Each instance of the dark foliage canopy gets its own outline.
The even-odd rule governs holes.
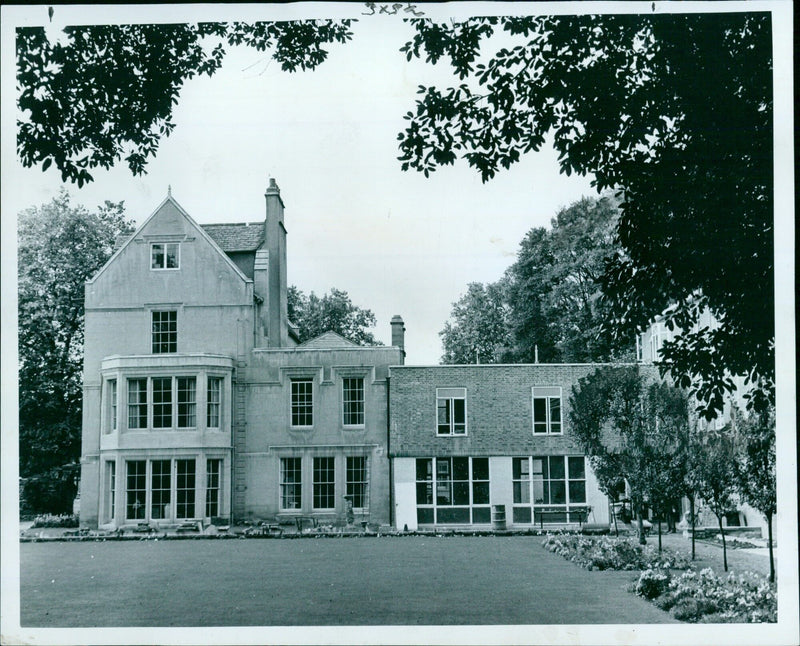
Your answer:
[[[300,342],[307,341],[328,331],[332,331],[359,345],[381,345],[367,329],[376,325],[376,318],[372,311],[353,304],[347,292],[333,287],[329,293],[319,297],[312,291],[308,296],[294,286],[290,286],[288,292],[288,315],[291,323],[297,326]]]
[[[467,292],[453,306],[451,318],[440,333],[443,341],[445,363],[474,363],[478,357],[481,362],[531,363],[537,360],[544,362],[600,362],[633,358],[634,338],[615,338],[603,324],[608,318],[607,301],[602,298],[601,279],[606,258],[617,250],[614,235],[618,214],[615,200],[608,195],[598,199],[585,197],[560,210],[552,220],[550,228],[537,227],[530,230],[520,243],[516,261],[498,282],[485,285],[477,283],[470,284]]]
[[[350,40],[349,21],[319,21],[69,26],[64,29],[64,42],[50,42],[43,27],[17,28],[17,105],[24,116],[18,121],[17,150],[20,159],[26,167],[41,165],[44,171],[54,163],[64,180],[82,184],[92,180],[90,168],[109,168],[123,157],[134,175],[143,174],[147,160],[155,155],[161,138],[173,132],[172,112],[184,82],[200,74],[213,75],[222,65],[226,46],[244,45],[263,51],[269,49],[284,71],[314,69],[327,58],[326,44]]]
[[[65,466],[77,461],[80,454],[82,357],[84,326],[84,284],[110,257],[116,236],[129,228],[130,222],[125,219],[123,204],[107,202],[93,212],[72,203],[68,192],[63,191],[49,203],[20,212],[18,222],[18,263],[20,476],[25,477],[41,477],[43,473],[64,480]],[[49,485],[42,482],[38,489],[47,490]]]
[[[416,110],[407,114],[408,126],[399,136],[402,167],[428,173],[461,157],[487,180],[519,160],[522,153],[538,150],[551,135],[564,173],[592,174],[598,190],[613,189],[620,195],[622,212],[616,232],[622,248],[605,269],[603,282],[612,315],[609,325],[619,335],[627,335],[667,309],[667,325],[684,331],[664,347],[664,366],[682,387],[693,387],[709,418],[722,407],[722,395],[734,387],[729,374],[742,375],[757,386],[752,403],[760,410],[774,397],[772,74],[770,14],[755,12],[681,15],[633,15],[476,18],[463,23],[441,24],[416,19],[414,37],[402,48],[408,58],[423,57],[430,63],[446,60],[463,83],[447,89],[420,86]],[[717,329],[694,328],[700,313],[707,306],[721,324]],[[491,37],[502,30],[517,43],[491,53]]]

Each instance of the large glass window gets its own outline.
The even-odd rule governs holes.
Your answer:
[[[342,384],[343,416],[343,425],[348,426],[364,426],[364,378],[344,378]]]
[[[419,524],[482,524],[491,522],[489,491],[489,458],[449,457],[447,458],[421,458],[416,461],[417,514]]]
[[[194,428],[196,425],[196,377],[177,377],[177,419],[179,428]]]
[[[346,459],[346,493],[351,499],[353,508],[360,509],[366,507],[367,497],[368,481],[366,465],[367,456],[348,456]]]
[[[466,388],[438,388],[436,392],[437,396],[437,435],[466,435]]]
[[[151,246],[151,269],[179,269],[180,263],[180,243],[153,243]]]
[[[552,523],[565,522],[577,522],[581,516],[569,512],[586,510],[585,458],[581,456],[535,456],[527,457],[513,458],[512,465],[513,499],[513,519],[515,523],[546,522]]]
[[[169,508],[171,489],[171,460],[167,459],[165,460],[155,460],[151,461],[151,518],[156,520],[161,519],[165,519],[169,517]]]
[[[291,379],[291,425],[295,427],[309,427],[313,425],[313,379]]]
[[[558,434],[562,433],[561,405],[561,387],[533,387],[533,432],[536,434]]]
[[[158,377],[152,379],[153,417],[153,428],[168,428],[172,427],[172,377]]]
[[[207,428],[220,428],[221,408],[222,388],[223,378],[219,377],[209,377],[207,385]]]
[[[144,520],[146,512],[146,489],[147,485],[146,468],[146,460],[126,461],[127,471],[126,496],[126,518],[130,520]]]
[[[128,427],[132,429],[142,429],[147,428],[147,379],[128,379]]]
[[[176,462],[176,517],[180,519],[195,518],[195,459],[178,459]]]
[[[177,311],[172,310],[168,311],[152,311],[152,353],[177,353]]]
[[[210,517],[219,516],[220,498],[221,459],[208,459],[206,470],[206,505],[205,516]]]
[[[280,463],[280,483],[281,509],[286,510],[297,510],[301,509],[302,503],[302,477],[301,473],[302,461],[300,457],[291,457],[289,458],[281,458]]]
[[[332,509],[335,505],[335,488],[334,457],[313,457],[313,509]]]

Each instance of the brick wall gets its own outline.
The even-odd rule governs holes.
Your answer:
[[[600,364],[547,364],[495,365],[478,365],[417,367],[409,366],[392,367],[390,373],[390,418],[389,451],[391,457],[465,455],[485,456],[581,453],[571,436],[569,420],[569,399],[573,385],[592,372]],[[466,388],[467,436],[436,436],[436,388]],[[561,435],[533,435],[532,390],[533,386],[560,386],[562,390],[562,409],[563,431]],[[650,367],[641,367],[651,372],[655,370]]]

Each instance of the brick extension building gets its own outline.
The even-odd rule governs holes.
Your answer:
[[[493,506],[504,506],[507,526],[609,522],[608,500],[599,488],[587,460],[570,435],[568,399],[572,386],[595,369],[596,364],[552,364],[496,365],[427,366],[392,366],[389,395],[390,407],[389,454],[392,462],[396,523],[399,528],[438,525],[489,525]]]

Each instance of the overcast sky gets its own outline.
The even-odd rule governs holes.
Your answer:
[[[404,127],[403,115],[413,108],[418,83],[457,83],[448,66],[406,61],[399,50],[413,32],[398,16],[381,16],[356,22],[351,43],[330,46],[330,58],[315,71],[287,74],[266,54],[247,48],[230,49],[220,72],[187,81],[174,112],[175,132],[163,140],[144,177],[133,177],[123,162],[109,172],[94,170],[95,181],[81,189],[69,186],[75,201],[91,208],[105,200],[124,200],[130,217],[141,223],[165,197],[169,185],[175,198],[198,223],[256,221],[264,217],[264,192],[269,176],[277,179],[286,207],[289,283],[320,294],[334,287],[346,290],[357,305],[373,310],[377,317],[376,337],[389,344],[391,316],[401,314],[406,322],[407,362],[418,364],[437,363],[441,355],[440,330],[469,281],[496,281],[513,261],[521,238],[531,227],[547,225],[558,209],[586,195],[594,195],[589,178],[561,175],[550,144],[484,185],[476,172],[460,162],[427,178],[415,171],[400,171],[397,135]],[[13,194],[13,211],[50,201],[61,185],[58,170],[25,169],[13,158],[5,179],[20,189]],[[55,7],[53,34],[63,23],[86,22],[87,14],[70,7]],[[182,8],[179,17],[153,10],[153,20],[194,20],[208,16]],[[32,22],[42,24],[46,7],[32,12]],[[358,16],[365,6],[351,4],[350,13]]]

